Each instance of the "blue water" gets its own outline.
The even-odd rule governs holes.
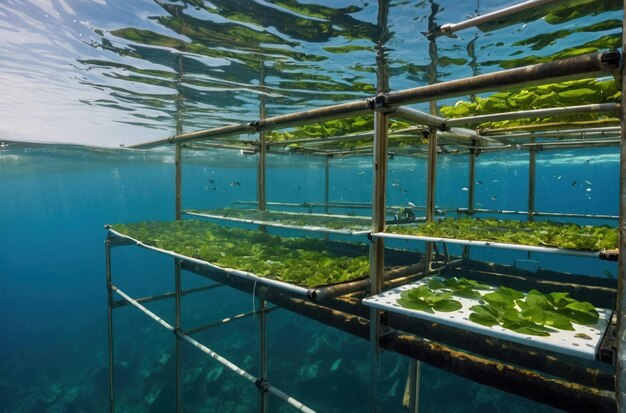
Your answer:
[[[173,167],[171,153],[137,155],[124,150],[110,153],[68,148],[11,145],[0,152],[0,191],[8,195],[0,212],[0,252],[0,323],[4,330],[0,344],[0,412],[91,412],[108,410],[104,241],[106,223],[173,218]],[[270,377],[272,383],[320,412],[359,412],[367,409],[368,370],[368,343],[279,309],[271,314],[269,335]],[[114,312],[118,409],[122,411],[172,411],[173,398],[173,336],[135,310],[127,306]],[[541,154],[537,175],[550,180],[556,167],[563,180],[583,177],[593,185],[593,197],[577,194],[570,182],[551,192],[541,192],[541,206],[549,210],[571,206],[573,211],[591,213],[616,213],[617,154],[612,149],[572,152],[564,163],[561,155]],[[257,160],[225,153],[207,160],[187,159],[184,170],[184,206],[224,207],[231,201],[245,199],[251,194]],[[255,389],[190,346],[184,350],[185,407],[190,411],[252,411],[256,401]],[[424,365],[422,411],[504,411],[513,406],[518,411],[550,411],[550,408],[460,379]],[[173,290],[172,260],[135,248],[114,248],[113,280],[134,297]],[[291,191],[269,190],[274,200],[286,201],[322,200],[324,164],[314,159],[272,156],[268,180]],[[526,164],[523,154],[513,163],[509,154],[480,157],[477,176],[484,182],[485,194],[496,194],[508,208],[524,208],[525,193],[512,188],[525,188]],[[199,334],[198,339],[251,372],[257,371],[257,320],[247,319]],[[222,288],[183,299],[183,321],[193,327],[254,308],[250,296]],[[370,159],[354,158],[331,162],[331,200],[367,201],[371,194],[370,176],[362,175]],[[400,412],[408,361],[390,353],[382,354],[380,411]],[[438,204],[464,206],[466,194],[462,189],[467,161],[464,157],[443,158],[438,189]],[[400,176],[418,204],[423,191],[422,160],[397,158],[390,162],[390,182]],[[157,302],[148,306],[172,322],[173,303]],[[185,288],[206,283],[191,274],[184,273]],[[407,194],[390,192],[389,205],[408,201]],[[588,275],[601,275],[608,264],[594,264]],[[288,411],[279,401],[271,399],[272,411]],[[507,185],[488,185],[496,177],[507,180]],[[206,189],[209,175],[216,189]],[[498,255],[510,264],[512,257]],[[562,258],[550,264],[564,264]],[[240,186],[228,185],[238,179]]]

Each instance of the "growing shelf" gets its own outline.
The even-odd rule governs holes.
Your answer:
[[[261,211],[248,209],[230,208],[221,208],[208,210],[188,210],[184,213],[191,216],[253,224],[315,232],[329,233],[347,235],[365,235],[371,231],[371,218],[354,216],[316,213],[310,213],[279,211]]]
[[[364,278],[368,275],[369,265],[368,256],[359,251],[360,244],[352,243],[343,243],[354,248],[354,255],[329,250],[323,240],[281,237],[260,232],[235,228],[228,228],[205,221],[186,220],[169,222],[144,222],[107,226],[108,231],[115,236],[132,242],[142,247],[186,261],[198,264],[239,277],[253,279],[263,284],[273,285],[303,295],[308,295],[311,288],[337,284]]]
[[[549,328],[549,336],[543,336],[524,334],[505,328],[498,324],[489,327],[470,320],[471,307],[484,303],[480,298],[474,298],[454,296],[454,300],[460,302],[460,308],[454,311],[440,311],[432,309],[425,311],[411,309],[400,306],[398,302],[403,292],[422,286],[427,286],[433,278],[428,277],[364,299],[363,304],[389,312],[402,314],[410,317],[422,319],[465,330],[538,348],[554,351],[559,353],[587,359],[595,359],[612,314],[612,310],[596,308],[599,315],[598,321],[593,325],[584,325],[573,323],[574,330],[570,331],[553,328]],[[479,290],[482,295],[495,291],[495,287],[488,286],[488,288]]]
[[[525,222],[521,221],[488,219],[480,220],[468,218],[466,219],[446,219],[429,223],[397,226],[388,226],[385,232],[373,233],[372,237],[404,239],[465,245],[484,246],[514,250],[591,257],[598,257],[602,250],[617,248],[617,229],[606,226],[581,226],[574,224],[566,224],[543,221]]]

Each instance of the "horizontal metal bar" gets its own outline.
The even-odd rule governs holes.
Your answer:
[[[379,232],[380,233],[373,233],[371,237],[380,238],[411,240],[429,242],[440,242],[444,243],[487,247],[519,251],[544,253],[577,256],[583,257],[598,258],[600,252],[550,247],[531,246],[516,244],[510,244],[497,242],[473,240],[466,240],[449,238],[422,236],[405,235]]]
[[[397,106],[492,90],[498,90],[509,87],[518,87],[552,81],[611,73],[619,67],[620,53],[616,51],[594,53],[486,74],[393,92],[371,98],[268,118],[249,123],[235,124],[217,128],[187,133],[164,139],[128,146],[130,148],[148,148],[168,144],[182,143],[253,132],[280,129],[310,123],[358,115],[375,110],[385,110],[390,111]]]
[[[547,4],[558,1],[559,0],[530,0],[524,2],[469,19],[465,21],[457,23],[449,23],[442,25],[439,29],[440,34],[448,35],[466,28],[480,25],[489,22],[500,19]],[[431,35],[438,33],[429,33]]]
[[[616,51],[582,55],[574,57],[486,74],[408,89],[400,91],[387,93],[385,101],[386,105],[390,107],[434,100],[439,100],[465,94],[505,89],[511,87],[519,88],[525,86],[561,80],[595,76],[614,72],[619,67],[620,53]]]
[[[601,219],[617,219],[620,217],[616,215],[596,214],[587,214],[565,213],[537,212],[533,212],[532,215],[537,216],[566,217],[580,218]],[[487,209],[475,208],[471,210],[467,208],[458,208],[456,212],[463,213],[490,213],[499,214],[522,215],[527,215],[530,213],[526,211],[503,210]]]
[[[175,297],[176,293],[175,292],[166,293],[157,295],[143,297],[135,299],[138,303],[144,303],[162,300],[171,298]],[[181,291],[181,296],[189,295],[190,294],[220,287],[225,286],[222,284],[215,284],[211,285],[199,287]],[[120,307],[130,304],[125,300],[113,302],[114,307]]]
[[[614,113],[617,115],[620,109],[620,105],[616,103],[605,103],[601,104],[594,104],[564,107],[529,110],[490,114],[450,119],[446,120],[446,125],[450,127],[478,123],[539,117],[562,116],[575,114],[594,113]]]
[[[230,317],[225,318],[221,320],[203,325],[198,327],[186,330],[183,332],[187,335],[193,335],[206,330],[238,320],[254,316],[260,313],[262,311],[252,311],[240,314]],[[268,313],[277,309],[281,307],[274,306],[263,310],[264,313]]]
[[[398,117],[402,119],[411,121],[420,124],[428,126],[433,126],[438,128],[442,128],[446,123],[446,119],[442,117],[431,115],[411,108],[403,107],[398,107],[393,109],[389,115],[393,117]]]
[[[617,136],[620,132],[620,126],[611,127],[587,128],[568,129],[540,131],[524,132],[514,132],[506,134],[494,135],[489,135],[490,138],[494,140],[503,139],[513,140],[514,139],[522,139],[534,137],[535,138],[560,138],[568,136],[593,136],[597,135],[602,136]],[[502,133],[504,131],[499,129],[498,133]]]

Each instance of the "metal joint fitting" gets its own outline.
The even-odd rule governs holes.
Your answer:
[[[387,99],[386,95],[380,94],[372,98],[368,98],[367,100],[369,107],[371,110],[378,111],[387,110],[386,103]]]
[[[447,125],[447,120],[444,120],[440,126],[439,129],[440,131],[444,132],[448,130]]]
[[[257,121],[250,122],[249,125],[251,127],[257,132],[261,131],[261,123],[258,119]]]
[[[269,382],[267,380],[260,378],[255,381],[255,385],[261,392],[265,393],[269,390],[270,386]]]
[[[182,339],[184,335],[184,331],[177,327],[173,331],[174,335],[179,339]]]
[[[601,69],[608,72],[612,72],[620,69],[623,63],[621,54],[618,50],[614,49],[606,52],[603,52],[600,56],[600,63]]]

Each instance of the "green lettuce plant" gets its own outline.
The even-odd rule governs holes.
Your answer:
[[[449,312],[456,311],[462,308],[462,304],[459,301],[452,299],[452,293],[443,291],[433,290],[426,285],[422,285],[416,288],[402,292],[397,302],[402,307],[410,309],[424,311],[430,313],[434,313],[434,311],[445,312]]]
[[[271,221],[289,225],[305,226],[316,226],[334,229],[359,230],[365,230],[371,228],[371,218],[325,216],[308,214],[304,213],[300,214],[287,213],[279,211],[260,211],[247,209],[227,208],[220,208],[209,210],[189,210],[192,212],[201,214],[216,215],[227,217],[263,221]]]
[[[302,286],[309,287],[345,282],[365,277],[369,272],[369,259],[366,255],[352,256],[336,254],[327,250],[325,241],[305,238],[288,238],[271,235],[259,231],[225,227],[204,221],[182,220],[171,222],[145,222],[112,225],[113,229],[148,245],[206,261],[219,266],[250,272],[263,277],[267,277]]]
[[[496,93],[483,97],[477,96],[473,102],[459,101],[454,106],[444,106],[440,108],[440,113],[444,116],[450,118],[465,117],[488,114],[555,107],[568,106],[596,103],[619,102],[621,93],[617,83],[613,80],[582,79],[573,81],[555,83]],[[611,119],[618,121],[617,117],[601,114],[580,114],[554,117],[532,118],[480,123],[473,124],[480,129],[498,128],[545,123],[561,122],[565,121],[572,122],[604,120]]]
[[[612,249],[617,247],[617,229],[609,226],[584,226],[568,223],[560,223],[548,221],[525,221],[486,219],[462,218],[457,219],[448,218],[423,224],[395,225],[387,227],[387,232],[408,235],[436,237],[468,240],[485,241],[534,246],[542,246],[572,249],[598,251],[604,249]]]

